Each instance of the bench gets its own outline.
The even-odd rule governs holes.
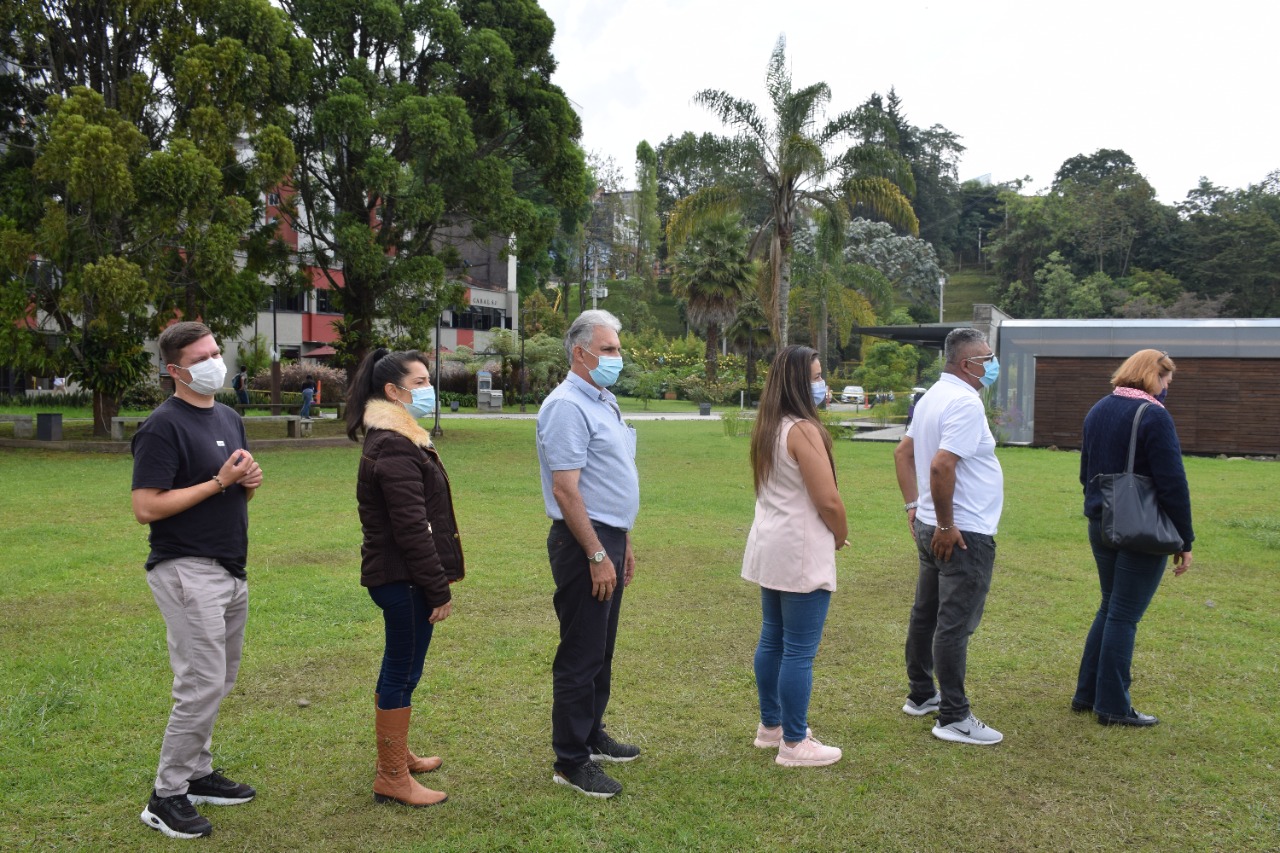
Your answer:
[[[305,420],[297,415],[266,415],[264,416],[249,416],[243,417],[244,424],[257,423],[278,423],[282,422],[286,424],[286,433],[289,438],[309,437],[312,432],[312,424],[310,420]]]
[[[311,436],[311,421],[305,421],[296,415],[280,415],[278,416],[251,416],[242,419],[247,423],[258,423],[265,422],[286,424],[286,433],[289,438]],[[124,441],[125,425],[139,425],[146,420],[146,416],[121,416],[111,418],[111,436],[113,440]]]
[[[111,419],[110,433],[112,440],[119,441],[123,441],[125,436],[125,425],[139,425],[147,419],[147,416],[118,416]]]
[[[24,414],[0,414],[0,422],[10,422],[14,424],[14,439],[30,439],[34,437],[34,421],[32,415]]]
[[[243,416],[250,410],[269,410],[278,408],[283,412],[299,415],[303,404],[282,403],[277,407],[268,402],[266,403],[253,403],[247,404],[237,403],[233,406],[237,412]],[[344,414],[345,402],[340,402],[336,404],[324,404],[312,402],[312,417],[316,416],[323,409],[334,409],[338,419],[342,419]]]
[[[250,403],[248,404],[238,403],[234,405],[234,409],[243,416],[250,410],[271,410],[277,408],[282,412],[294,415],[298,415],[301,409],[301,404],[296,404],[282,403],[277,406],[269,403]]]

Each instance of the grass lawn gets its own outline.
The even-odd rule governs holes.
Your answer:
[[[998,277],[982,272],[978,267],[971,267],[960,271],[949,273],[944,293],[945,309],[945,320],[949,322],[958,322],[971,320],[973,316],[973,304],[993,302],[991,292],[998,283]]]
[[[251,507],[251,610],[244,667],[215,729],[215,765],[259,789],[256,802],[233,808],[201,807],[216,829],[201,849],[252,850],[1152,850],[1280,850],[1277,724],[1280,528],[1274,497],[1280,475],[1276,464],[1188,458],[1199,538],[1192,572],[1165,580],[1140,631],[1134,666],[1136,705],[1163,718],[1151,731],[1104,728],[1068,709],[1080,647],[1096,606],[1096,576],[1084,537],[1075,454],[1011,448],[1000,451],[1008,486],[995,579],[982,625],[971,644],[968,688],[976,713],[1006,735],[990,749],[944,743],[929,736],[930,720],[904,716],[902,646],[916,572],[887,444],[839,442],[838,466],[855,545],[838,554],[840,578],[815,671],[811,724],[820,739],[844,748],[845,759],[826,769],[783,769],[751,744],[757,719],[751,660],[758,629],[758,591],[737,577],[753,506],[745,440],[725,438],[718,420],[637,423],[643,511],[634,535],[639,574],[626,593],[608,723],[615,736],[643,747],[642,759],[615,771],[627,790],[604,803],[551,784],[550,665],[557,639],[531,420],[455,421],[439,443],[454,482],[469,576],[455,588],[455,613],[436,633],[416,702],[413,745],[446,761],[425,783],[449,792],[449,803],[425,810],[373,805],[373,692],[381,646],[381,619],[358,581],[359,533],[353,498],[358,447],[262,451],[265,485]],[[175,849],[137,820],[150,789],[170,698],[164,627],[142,575],[147,537],[129,511],[129,456],[0,450],[0,512],[5,520],[0,597],[0,762],[4,777],[0,849]]]

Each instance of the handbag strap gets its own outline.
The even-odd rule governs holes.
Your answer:
[[[1135,415],[1132,428],[1127,462],[1126,473],[1133,474],[1135,460],[1137,435],[1141,419],[1146,409],[1150,406],[1150,402],[1143,402],[1140,406]]]

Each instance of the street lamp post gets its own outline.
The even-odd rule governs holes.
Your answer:
[[[435,375],[437,386],[441,382],[440,359],[441,320],[443,312],[442,307],[437,313],[437,319],[435,333]],[[437,394],[437,403],[435,407],[433,427],[430,434],[434,437],[439,437],[443,435],[443,430],[440,424],[440,414],[441,406],[439,394]]]
[[[939,289],[939,323],[944,322],[944,294],[946,279],[946,275],[939,275],[938,279]]]
[[[273,341],[272,342],[271,389],[272,416],[280,416],[281,396],[281,368],[278,341],[277,307],[278,295],[278,285],[273,285],[271,296]]]
[[[519,310],[520,332],[520,361],[521,383],[521,398],[519,412],[526,413],[526,402],[528,394],[528,382],[525,357],[526,318],[531,312],[527,310]]]

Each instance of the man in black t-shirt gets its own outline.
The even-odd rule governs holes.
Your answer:
[[[173,838],[194,838],[211,834],[212,825],[195,811],[193,803],[232,805],[250,801],[257,793],[250,786],[231,781],[212,767],[211,736],[220,703],[234,685],[240,662],[247,614],[247,504],[263,481],[262,471],[248,450],[242,418],[232,409],[213,400],[227,374],[217,343],[204,323],[179,322],[166,329],[158,339],[160,354],[175,382],[175,394],[156,408],[138,430],[131,444],[134,457],[132,504],[137,522],[150,525],[150,551],[146,563],[148,582],[165,621],[173,684],[173,705],[164,737],[153,793],[140,818],[147,825]]]

